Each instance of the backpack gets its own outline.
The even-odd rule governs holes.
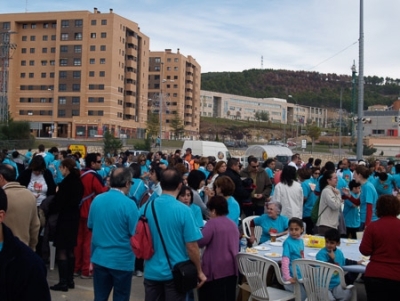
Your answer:
[[[318,221],[319,218],[322,214],[327,208],[328,207],[327,205],[319,215],[320,198],[320,196],[319,196],[314,204],[314,205],[311,212],[311,219],[314,224]]]
[[[135,233],[130,239],[130,243],[133,251],[137,258],[144,259],[149,259],[153,256],[154,252],[152,238],[146,215],[147,208],[149,204],[148,201],[145,207],[144,212],[140,217],[136,227]],[[151,202],[153,207],[154,207],[154,202]]]

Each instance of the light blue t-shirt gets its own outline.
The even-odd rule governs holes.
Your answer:
[[[269,233],[271,229],[276,229],[278,233],[280,233],[288,229],[288,224],[289,220],[286,216],[280,215],[274,220],[270,218],[267,214],[264,214],[259,217],[254,218],[253,221],[256,226],[261,226],[262,228],[262,234],[260,239],[260,243],[266,242],[266,241],[270,240],[270,235]]]
[[[16,180],[19,176],[18,168],[16,164],[13,160],[12,160],[6,157],[3,161],[2,164],[6,164],[11,165],[14,169],[16,173]]]
[[[400,173],[398,174],[396,174],[392,176],[392,179],[397,188],[400,188]]]
[[[3,246],[3,242],[0,242],[0,253],[2,250]]]
[[[132,180],[133,184],[132,184],[127,196],[132,199],[134,200],[138,207],[139,207],[141,199],[143,195],[148,189],[147,185],[141,179],[137,178],[133,178]]]
[[[340,175],[336,178],[338,178],[338,181],[336,187],[343,195],[342,191],[342,188],[347,188],[348,186],[348,184]],[[317,184],[315,190],[317,192],[321,192],[320,187],[320,178],[321,180],[322,176],[320,176],[317,181]]]
[[[370,181],[366,181],[362,186],[361,184],[360,205],[360,221],[364,224],[366,220],[367,204],[372,204],[372,219],[370,220],[374,221],[378,219],[375,213],[376,204],[378,197],[378,195],[375,188],[371,182]]]
[[[345,222],[346,227],[353,228],[359,228],[360,226],[360,211],[359,206],[354,205],[350,200],[346,199],[344,202],[343,214]],[[360,194],[355,195],[352,191],[351,194],[354,198],[359,198]]]
[[[352,175],[353,176],[351,171],[348,167],[347,169],[343,169],[342,174],[342,178],[346,181],[347,185],[352,179]]]
[[[303,191],[303,195],[306,199],[303,204],[303,218],[305,217],[309,217],[311,216],[311,212],[317,198],[317,197],[314,192],[311,188],[310,184],[314,184],[316,188],[317,181],[315,178],[311,177],[311,178],[306,180],[301,183],[301,186]]]
[[[130,244],[130,238],[135,232],[137,222],[139,218],[139,214],[137,206],[133,201],[118,190],[111,189],[107,192],[96,196],[92,203],[89,211],[88,224],[88,228],[92,230],[91,255],[91,262],[107,268],[125,271],[133,271],[135,257]]]
[[[288,238],[284,241],[283,246],[283,250],[282,257],[288,257],[290,261],[289,268],[291,277],[294,277],[292,269],[292,264],[291,264],[294,260],[304,258],[304,242],[302,238],[296,239],[295,239],[290,236],[288,236]],[[296,270],[299,277],[301,276],[300,270]]]
[[[227,200],[228,206],[228,212],[227,217],[230,219],[237,225],[239,224],[240,210],[239,204],[233,196],[229,196],[231,197]]]
[[[64,178],[60,170],[60,165],[61,161],[59,160],[54,160],[52,164],[54,166],[55,176],[53,173],[55,183],[57,184],[61,183],[61,182]],[[49,166],[49,170],[51,168],[51,163]]]
[[[153,200],[156,214],[163,239],[165,243],[169,259],[172,267],[179,262],[185,261],[189,259],[186,247],[186,243],[191,242],[197,242],[202,236],[200,229],[196,224],[193,218],[190,207],[178,201],[171,195],[164,194]],[[168,263],[167,259],[154,218],[150,202],[146,214],[152,238],[155,252],[151,258],[145,261],[145,266],[144,275],[145,279],[156,281],[167,281],[173,279],[171,269]],[[144,205],[140,210],[141,215],[144,211]]]
[[[372,183],[375,188],[378,195],[379,196],[386,194],[392,195],[394,186],[393,185],[393,178],[389,173],[386,181],[382,182],[380,181],[379,177],[375,178],[373,182]]]
[[[316,261],[317,260],[330,263],[329,261],[330,257],[327,248],[323,248],[317,253],[316,257]],[[341,250],[337,248],[334,252],[335,256],[334,262],[340,266],[342,268],[345,264],[345,258]],[[340,285],[340,279],[339,274],[334,273],[332,276],[329,286],[330,291],[331,290],[337,286]]]
[[[204,223],[202,214],[201,209],[198,205],[194,204],[191,204],[189,207],[191,208],[194,220],[196,224],[199,228],[203,228],[204,227]]]

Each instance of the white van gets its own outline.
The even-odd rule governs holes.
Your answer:
[[[217,162],[222,160],[226,162],[231,156],[227,148],[223,143],[219,142],[209,141],[188,140],[183,143],[183,152],[185,152],[187,148],[192,148],[192,155],[197,155],[206,157],[210,156],[214,156]]]

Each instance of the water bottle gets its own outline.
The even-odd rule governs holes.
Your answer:
[[[245,235],[242,235],[241,239],[240,240],[240,251],[242,252],[246,252],[247,244],[247,237],[246,239]]]

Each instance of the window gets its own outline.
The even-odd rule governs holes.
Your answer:
[[[81,78],[81,71],[73,71],[73,78]]]
[[[75,33],[74,35],[74,39],[77,40],[82,40],[82,33]]]
[[[74,48],[74,52],[77,53],[81,53],[82,51],[82,46],[80,45],[75,45]]]
[[[97,111],[97,115],[99,116],[103,116],[104,115],[104,111]]]
[[[100,58],[100,64],[105,64],[106,60],[105,58]]]
[[[95,72],[93,71],[89,71],[89,77],[94,77],[95,76]]]
[[[95,64],[95,59],[93,58],[92,57],[89,61],[90,64]]]
[[[47,35],[43,35],[42,40],[44,41],[48,41],[48,36]]]
[[[167,58],[167,62],[171,62],[171,58]]]
[[[178,78],[178,76],[174,76],[174,80],[177,80]]]
[[[54,47],[51,48],[51,53],[55,53],[56,52],[56,48]]]
[[[67,89],[67,88],[66,84],[59,84],[59,91],[66,91]]]
[[[60,66],[67,66],[68,64],[68,59],[60,59]]]
[[[178,67],[174,67],[174,71],[178,71]]]
[[[67,78],[67,71],[59,71],[59,78]]]
[[[101,19],[101,25],[107,25],[107,20],[103,19],[102,21]]]
[[[61,36],[61,40],[68,40],[69,38],[69,37],[68,33],[62,33]]]
[[[47,53],[47,48],[42,48],[42,53]]]
[[[101,45],[100,47],[100,51],[106,51],[106,46],[105,45]]]
[[[94,115],[94,111],[90,110],[88,112],[88,116],[93,116]]]
[[[30,66],[34,66],[35,64],[34,65],[35,61],[34,60],[30,60],[29,63]]]
[[[50,65],[54,66],[55,64],[55,60],[50,60]]]
[[[27,36],[22,36],[22,41],[27,41]]]
[[[167,67],[167,71],[170,71],[171,69],[171,67]]]
[[[23,29],[27,29],[28,28],[28,24],[23,24],[22,27]]]
[[[26,74],[25,73],[21,73],[20,76],[20,78],[25,78]]]
[[[73,84],[72,86],[72,90],[75,91],[80,91],[80,84]]]
[[[90,36],[92,38],[96,38],[96,33],[91,33]]]
[[[91,20],[91,25],[96,25],[97,24],[96,20]]]
[[[27,51],[27,49],[25,48],[21,48],[21,53],[26,53]]]
[[[100,90],[104,90],[104,84],[100,84],[99,86],[98,84],[98,89]]]
[[[44,72],[41,73],[41,78],[46,78],[46,73]]]
[[[35,29],[36,28],[36,24],[34,23],[32,23],[31,26],[32,29]]]
[[[90,51],[95,51],[96,50],[96,46],[94,45],[90,45]]]
[[[105,77],[105,71],[100,71],[99,74],[100,77]]]
[[[26,61],[24,60],[21,61],[21,66],[26,66]]]
[[[68,46],[66,45],[61,45],[60,48],[60,52],[63,53],[67,53],[68,51]]]
[[[40,102],[42,103],[46,103],[46,98],[40,98]]]
[[[106,32],[102,32],[101,34],[101,38],[106,38],[107,36]]]
[[[10,30],[10,24],[11,26],[10,22],[3,22],[3,29],[6,30]]]
[[[51,40],[56,40],[56,35],[51,35]]]
[[[74,58],[74,66],[81,66],[81,59],[79,58]]]
[[[82,27],[83,25],[83,20],[81,19],[77,19],[79,20],[75,20],[75,27]]]
[[[42,66],[46,66],[47,65],[47,61],[46,60],[42,60],[41,63]]]
[[[47,86],[45,85],[41,85],[40,88],[40,90],[47,90]]]
[[[51,24],[51,26],[52,28],[56,28],[57,26],[57,24],[55,22]]]
[[[177,97],[179,95],[177,93],[173,93],[173,97]]]
[[[62,28],[66,28],[69,27],[69,20],[61,20],[61,26]]]
[[[160,71],[160,67],[159,66],[155,66],[154,69],[154,71]]]
[[[43,28],[49,28],[49,23],[43,23]]]
[[[61,105],[65,105],[66,103],[66,98],[64,97],[59,97],[59,104]]]
[[[36,37],[34,36],[30,36],[30,41],[35,41]]]
[[[98,100],[99,103],[104,103],[104,97],[99,97]]]
[[[89,97],[88,100],[89,103],[95,102],[95,98],[93,97]]]
[[[39,111],[39,115],[45,115],[45,112],[47,111],[41,110]]]
[[[72,110],[72,116],[79,116],[79,110]]]
[[[65,117],[66,115],[65,110],[58,110],[58,117]]]
[[[155,63],[160,63],[161,62],[161,58],[155,58]]]
[[[50,72],[49,75],[50,78],[54,78],[55,74],[54,72]]]
[[[34,73],[29,73],[29,78],[34,78]]]
[[[79,104],[80,102],[80,97],[72,97],[72,104]]]

